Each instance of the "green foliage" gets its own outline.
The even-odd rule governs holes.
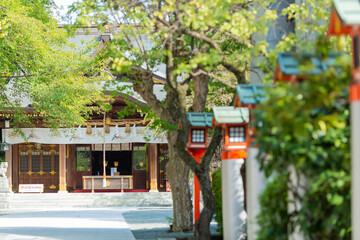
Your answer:
[[[222,192],[221,173],[221,169],[217,169],[219,170],[214,171],[212,175],[212,188],[214,193],[215,203],[215,215],[214,217],[218,224],[218,226],[217,231],[221,234],[223,234],[223,230],[222,211]]]
[[[0,151],[0,162],[5,162],[5,151]]]
[[[290,219],[287,208],[287,188],[288,176],[285,174],[279,174],[269,180],[264,191],[260,197],[261,213],[258,217],[258,224],[262,227],[258,233],[258,240],[272,239],[283,240],[289,240],[288,231],[288,223]]]
[[[330,12],[332,0],[323,0],[320,5],[318,0],[306,0],[290,4],[288,7],[283,9],[280,14],[288,19],[295,22],[294,31],[283,35],[280,42],[276,46],[274,49],[270,49],[264,53],[265,59],[257,64],[264,70],[265,75],[262,80],[265,82],[273,82],[273,75],[277,59],[277,53],[294,50],[298,52],[328,52],[330,47],[333,51],[348,52],[349,54],[351,46],[349,37],[340,37],[343,44],[339,44],[339,37],[331,37],[329,42],[327,39],[326,42],[322,41],[323,44],[318,44],[317,40],[325,38],[330,16]],[[281,29],[280,32],[284,32]]]
[[[173,220],[174,222],[173,217],[166,217],[167,220],[170,225],[173,224]]]
[[[274,88],[269,91],[268,100],[260,105],[255,112],[256,141],[260,151],[258,158],[262,169],[270,179],[261,198],[261,212],[259,217],[260,229],[259,233],[260,239],[286,239],[295,226],[300,226],[301,231],[311,239],[350,239],[350,178],[349,115],[348,88],[350,76],[350,56],[344,55],[338,58],[338,65],[342,66],[341,70],[333,68],[317,76],[307,76],[303,82],[297,84],[289,83],[280,83]],[[291,167],[295,167],[297,176],[301,178],[300,187],[289,184]],[[301,208],[289,213],[287,209],[290,202],[289,192],[295,195],[295,201],[301,204]],[[305,60],[302,64],[302,69],[308,69],[312,65]],[[324,53],[317,53],[321,57]],[[319,43],[324,44],[323,39]]]
[[[68,36],[64,30],[58,28],[58,24],[52,17],[53,0],[36,0],[32,1],[18,0],[0,0],[0,88],[2,93],[0,97],[0,110],[12,112],[11,119],[14,126],[32,126],[33,119],[21,110],[24,100],[29,99],[36,114],[40,114],[46,126],[54,128],[63,127],[69,127],[83,124],[86,118],[93,109],[86,107],[100,96],[100,89],[94,85],[95,78],[91,79],[85,76],[97,73],[101,67],[93,68],[90,57],[83,52],[75,50],[74,46],[67,42]]]

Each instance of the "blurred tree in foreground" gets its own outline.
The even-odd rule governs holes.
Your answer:
[[[23,126],[32,126],[40,117],[46,126],[54,128],[63,127],[69,127],[82,124],[93,109],[87,106],[100,96],[100,89],[94,85],[94,79],[87,77],[98,73],[99,69],[92,68],[90,58],[85,50],[79,50],[75,51],[75,47],[68,42],[69,37],[66,32],[58,27],[58,23],[52,16],[53,1],[49,0],[36,0],[32,1],[20,0],[0,0],[0,106],[0,110],[9,112],[12,126],[16,128]],[[22,110],[24,103],[29,104],[38,116],[31,116]]]

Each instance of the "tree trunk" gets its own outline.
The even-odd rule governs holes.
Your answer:
[[[199,220],[195,224],[195,235],[196,239],[202,239],[206,240],[211,238],[210,229],[210,223],[215,210],[215,201],[212,190],[209,173],[210,169],[209,167],[210,161],[205,165],[201,172],[196,174],[196,175],[199,180],[199,184],[201,189],[201,193],[204,203],[204,207],[200,215]],[[205,109],[208,90],[209,77],[205,75],[200,75],[193,78],[194,88],[194,93],[193,112],[203,112]]]
[[[198,174],[197,176],[199,180],[200,185],[203,199],[204,203],[204,207],[200,215],[199,219],[196,223],[195,231],[195,235],[196,239],[205,240],[211,239],[210,228],[210,223],[215,210],[215,201],[212,189],[210,180],[209,171],[205,171],[200,175]]]
[[[188,183],[189,177],[189,167],[185,163],[179,156],[175,147],[178,132],[174,132],[172,133],[168,133],[169,161],[166,166],[167,177],[169,180],[171,185],[173,201],[173,217],[174,215],[173,230],[176,231],[193,231],[193,225],[192,204],[190,191]]]

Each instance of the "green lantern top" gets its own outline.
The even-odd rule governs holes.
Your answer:
[[[192,112],[188,112],[187,115],[187,117],[192,127],[211,127],[213,117],[213,113],[206,113]]]
[[[338,72],[342,72],[342,67],[338,63],[338,59],[342,55],[339,53],[331,53],[325,57],[309,53],[284,52],[282,53],[278,53],[278,61],[274,76],[274,81],[284,81],[297,82],[301,81],[303,76],[319,75],[330,68],[334,67]]]
[[[250,117],[249,111],[248,108],[236,108],[231,106],[228,106],[224,107],[215,107],[213,108],[214,114],[214,125],[216,126],[224,124],[236,124],[249,123]]]
[[[273,86],[272,84],[238,84],[236,87],[236,95],[234,103],[235,107],[247,107],[250,105],[254,105],[258,104],[262,101],[266,100],[266,88],[270,87],[274,87]]]

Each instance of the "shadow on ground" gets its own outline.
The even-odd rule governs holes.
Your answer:
[[[167,219],[174,216],[171,208],[154,208],[152,209],[140,209],[133,211],[123,213],[123,216],[128,224],[132,232],[137,240],[155,240],[165,238],[169,239],[174,238],[178,240],[191,240],[195,239],[193,232],[169,232],[169,224]],[[215,236],[211,239],[219,240],[223,238],[217,237],[218,233],[216,232],[217,224],[216,222],[211,222],[211,234]]]

